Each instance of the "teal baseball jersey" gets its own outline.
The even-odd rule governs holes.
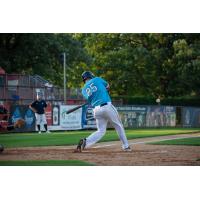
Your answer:
[[[111,99],[106,88],[108,85],[108,83],[103,79],[99,77],[96,77],[92,79],[88,81],[87,81],[82,89],[82,93],[84,97],[93,107],[98,106],[104,103],[111,102]]]

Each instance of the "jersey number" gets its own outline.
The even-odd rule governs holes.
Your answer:
[[[94,84],[93,82],[92,85],[91,83],[87,89],[86,87],[86,92],[88,96],[91,96],[93,92],[96,92],[97,90],[97,88]]]

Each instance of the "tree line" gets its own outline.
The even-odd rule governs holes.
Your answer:
[[[81,73],[85,70],[90,70],[96,75],[105,78],[110,84],[112,89],[110,93],[114,96],[126,95],[124,96],[146,96],[166,98],[171,97],[189,96],[200,97],[200,81],[199,77],[200,73],[200,34],[162,33],[144,33],[140,34],[128,33],[103,33],[99,34],[92,33],[88,34],[84,33],[58,34],[12,34],[0,34],[0,65],[9,73],[37,74],[41,75],[55,84],[62,85],[63,81],[63,70],[60,56],[62,52],[66,52],[67,58],[67,86],[75,88],[82,86]]]

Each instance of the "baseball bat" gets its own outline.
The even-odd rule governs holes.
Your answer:
[[[77,106],[67,111],[66,110],[66,114],[69,114],[75,111],[84,106],[88,104],[89,103],[84,103],[84,104]]]

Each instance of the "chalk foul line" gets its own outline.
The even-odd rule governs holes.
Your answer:
[[[149,139],[143,141],[133,142],[129,143],[130,147],[131,145],[142,144],[156,142],[166,141],[170,140],[181,139],[191,138],[200,137],[200,133],[199,135],[184,136],[176,137],[171,137],[163,139],[155,139],[149,140],[151,139],[147,140]],[[102,148],[106,147],[115,146],[119,144],[113,143],[111,144],[99,145],[92,148]]]

